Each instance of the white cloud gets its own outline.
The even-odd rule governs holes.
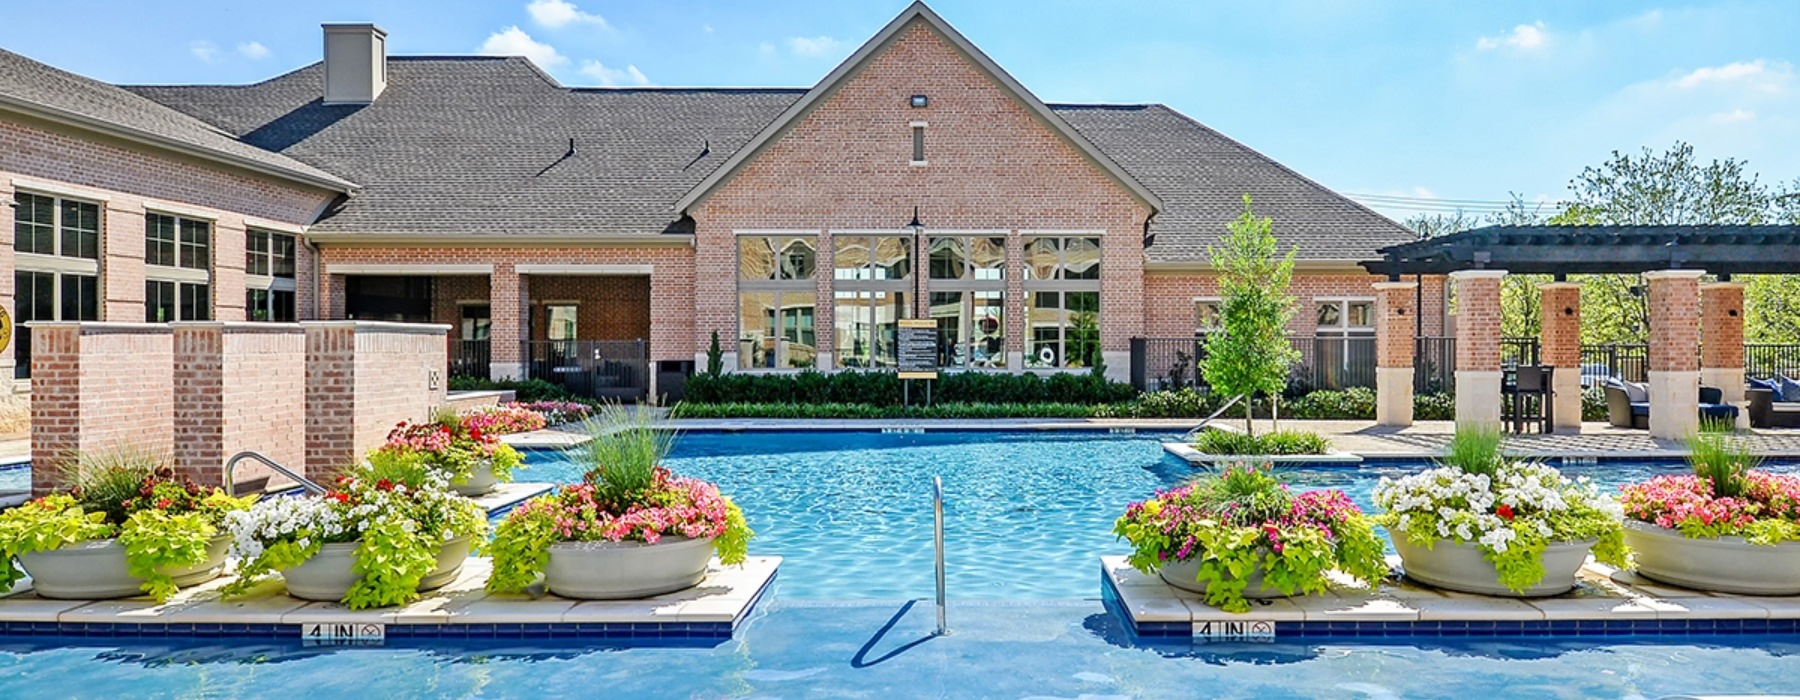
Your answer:
[[[1493,37],[1480,37],[1475,47],[1480,50],[1491,50],[1503,47],[1510,47],[1522,50],[1530,50],[1542,47],[1549,38],[1545,22],[1539,21],[1532,24],[1519,24],[1509,33]]]
[[[1673,80],[1672,86],[1686,90],[1712,84],[1744,84],[1766,92],[1778,92],[1793,78],[1793,68],[1791,64],[1777,62],[1772,64],[1765,59],[1758,59],[1754,61],[1729,63],[1721,66],[1702,67]]]
[[[777,55],[778,51],[772,43],[766,41],[759,43],[758,50],[759,56],[765,59],[774,59]]]
[[[480,54],[494,56],[524,56],[545,70],[559,67],[568,62],[568,58],[559,53],[554,47],[535,40],[517,26],[512,26],[488,37],[479,49]]]
[[[1708,119],[1717,124],[1733,124],[1747,122],[1756,119],[1756,112],[1739,108],[1726,112],[1721,112],[1713,114]]]
[[[239,54],[250,60],[259,60],[268,57],[271,53],[269,49],[255,40],[238,44],[237,49]]]
[[[650,81],[635,65],[629,65],[623,69],[610,68],[595,60],[588,60],[583,62],[579,70],[581,74],[597,81],[600,85],[609,87],[624,85],[648,85]]]
[[[548,28],[559,28],[572,24],[590,24],[603,28],[607,27],[607,23],[601,16],[580,11],[573,3],[562,0],[533,0],[525,7],[535,23]]]
[[[703,33],[710,34],[714,33],[714,29],[712,25],[708,24],[704,24],[702,28]]]
[[[840,45],[839,41],[828,36],[808,37],[792,37],[787,40],[788,49],[796,56],[809,57],[823,56],[834,52]]]
[[[189,49],[191,54],[200,61],[208,63],[214,63],[221,59],[220,50],[215,43],[205,40],[198,40],[190,43]]]

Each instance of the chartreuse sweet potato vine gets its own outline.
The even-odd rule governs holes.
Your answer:
[[[1387,575],[1383,542],[1373,531],[1370,521],[1341,490],[1309,491],[1296,496],[1272,474],[1268,465],[1231,465],[1177,488],[1156,493],[1151,499],[1131,504],[1115,524],[1114,533],[1135,547],[1128,561],[1139,570],[1150,574],[1173,562],[1199,559],[1197,581],[1206,583],[1206,603],[1235,613],[1250,609],[1243,593],[1252,579],[1260,573],[1262,585],[1287,595],[1322,592],[1330,585],[1326,573],[1334,569],[1372,586]]]
[[[739,508],[710,482],[676,476],[660,466],[673,446],[673,433],[657,426],[649,410],[629,412],[614,405],[604,410],[600,419],[589,423],[590,440],[569,451],[571,460],[588,467],[582,482],[531,500],[515,509],[497,528],[487,551],[493,557],[493,571],[486,587],[493,592],[517,592],[534,583],[548,563],[550,545],[561,542],[643,542],[653,544],[665,537],[712,538],[714,551],[724,565],[742,564],[753,534]]]
[[[70,486],[67,492],[46,496],[0,514],[0,591],[9,588],[24,575],[14,560],[19,555],[49,551],[84,542],[114,538],[124,550],[130,575],[142,580],[141,589],[160,602],[166,601],[179,591],[168,571],[206,563],[210,543],[220,535],[225,514],[249,507],[252,498],[230,498],[217,488],[205,488],[175,475],[162,458],[148,452],[126,448],[82,454],[67,462],[61,476]]]

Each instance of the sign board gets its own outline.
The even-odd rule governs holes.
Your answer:
[[[1266,620],[1220,620],[1216,621],[1197,621],[1193,623],[1193,638],[1198,641],[1213,642],[1273,642],[1275,638],[1275,622]]]
[[[5,350],[10,344],[13,335],[14,325],[12,320],[9,314],[4,307],[0,307],[0,350]]]
[[[898,361],[899,379],[936,379],[938,375],[938,331],[936,322],[931,319],[900,319],[898,323]]]
[[[381,645],[385,639],[385,625],[377,623],[306,623],[301,626],[301,639],[305,645]]]

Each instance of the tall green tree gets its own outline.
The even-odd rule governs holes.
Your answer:
[[[1206,382],[1215,390],[1234,396],[1254,397],[1259,392],[1276,401],[1285,386],[1291,366],[1301,358],[1299,353],[1286,339],[1287,324],[1295,313],[1295,299],[1289,292],[1297,248],[1290,247],[1284,256],[1272,231],[1272,219],[1254,215],[1250,196],[1245,194],[1243,214],[1228,225],[1228,233],[1217,246],[1208,246],[1208,256],[1220,279],[1220,331],[1207,335],[1206,356],[1202,369]],[[1247,435],[1253,433],[1251,401],[1244,402]]]

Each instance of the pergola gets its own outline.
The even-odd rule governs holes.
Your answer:
[[[1643,274],[1648,284],[1650,431],[1654,438],[1683,439],[1698,427],[1697,400],[1700,384],[1720,388],[1727,403],[1744,404],[1743,284],[1731,281],[1733,274],[1800,274],[1800,225],[1643,225],[1639,226],[1492,226],[1380,249],[1381,259],[1361,263],[1370,272],[1388,277],[1376,285],[1378,423],[1391,426],[1411,425],[1416,283],[1402,280],[1407,275],[1449,275],[1457,290],[1456,425],[1499,427],[1502,390],[1500,356],[1501,283],[1507,273],[1552,275],[1555,281],[1540,285],[1541,362],[1561,370],[1553,374],[1555,428],[1580,430],[1580,286],[1566,281],[1569,274]],[[1718,281],[1701,283],[1707,273]]]

